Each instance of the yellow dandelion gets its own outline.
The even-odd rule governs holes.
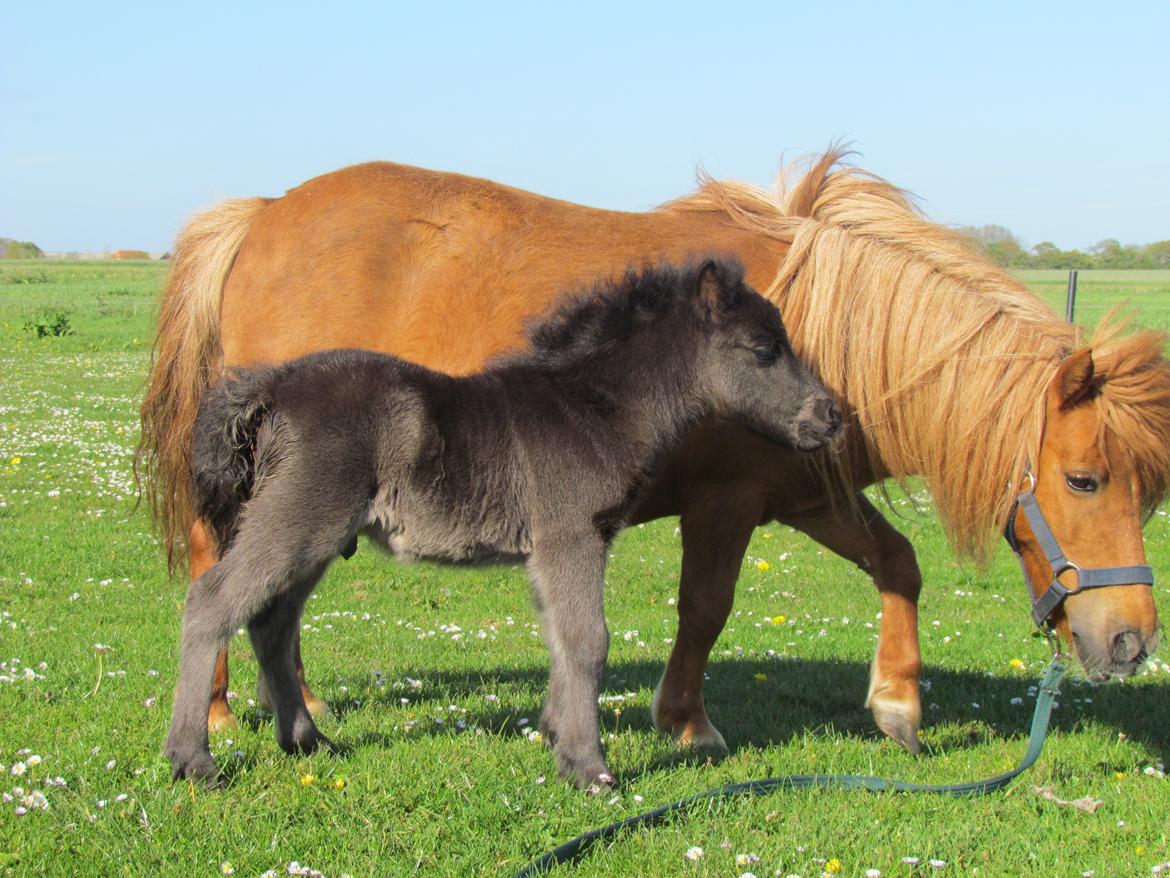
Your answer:
[[[784,615],[777,615],[770,619],[771,623],[777,625],[784,624],[787,620]]]
[[[10,463],[15,466],[21,463],[22,459],[18,456],[11,457]]]
[[[824,868],[826,872],[835,875],[841,872],[842,866],[840,860],[836,858],[832,858],[825,863]]]
[[[338,790],[342,790],[347,786],[347,781],[343,778],[337,778],[333,784],[334,788]]]
[[[1009,663],[1012,668],[1017,669],[1022,669],[1026,667],[1026,665],[1024,661],[1018,658],[1012,658]]]
[[[1124,772],[1119,772],[1121,771],[1115,773],[1115,779],[1118,780],[1125,779],[1128,775]]]
[[[760,672],[753,675],[753,678],[758,682],[763,682],[768,679],[765,673]]]
[[[762,560],[756,563],[756,568],[761,571],[766,571],[770,569],[770,564],[766,561]]]
[[[310,774],[306,774],[300,777],[300,784],[303,786],[310,786],[314,784],[316,779],[314,775]]]

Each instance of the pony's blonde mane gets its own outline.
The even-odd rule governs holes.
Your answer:
[[[911,475],[925,476],[944,527],[958,552],[984,561],[1008,514],[1015,486],[1038,455],[1043,432],[1046,390],[1059,363],[1084,344],[1080,329],[1066,322],[1010,274],[974,250],[960,234],[922,218],[905,193],[876,176],[840,164],[845,152],[832,148],[795,181],[791,166],[782,173],[775,195],[748,184],[702,179],[700,191],[662,206],[664,210],[723,211],[736,225],[790,245],[767,295],[781,307],[795,349],[851,411],[859,426],[873,474],[902,480]],[[1170,366],[1163,357],[1164,335],[1152,332],[1129,334],[1112,322],[1092,340],[1100,388],[1098,401],[1103,423],[1133,457],[1142,484],[1144,505],[1149,511],[1165,496],[1170,479]],[[826,466],[834,488],[853,498],[857,487],[843,459]]]

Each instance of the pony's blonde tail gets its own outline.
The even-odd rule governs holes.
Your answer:
[[[143,485],[166,548],[168,568],[172,573],[188,559],[188,534],[194,518],[190,455],[192,431],[201,397],[220,367],[220,308],[224,283],[256,213],[268,203],[268,198],[231,199],[195,216],[180,233],[169,278],[162,294],[148,384],[140,414],[141,436],[135,459],[135,474],[141,490]]]

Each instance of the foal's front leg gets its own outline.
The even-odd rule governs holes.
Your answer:
[[[548,537],[537,541],[527,566],[543,615],[545,637],[551,656],[549,692],[540,727],[555,756],[560,775],[580,788],[611,781],[601,748],[597,705],[600,682],[607,658],[609,638],[604,615],[603,597],[606,545],[597,534]]]

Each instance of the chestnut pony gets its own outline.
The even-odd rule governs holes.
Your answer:
[[[326,348],[361,347],[393,354],[457,376],[477,371],[491,357],[522,344],[525,321],[545,310],[558,291],[659,258],[681,263],[696,252],[732,252],[744,263],[747,281],[779,305],[796,351],[844,405],[846,438],[813,462],[722,423],[701,427],[665,466],[634,514],[635,522],[680,514],[683,545],[678,634],[653,702],[654,721],[684,744],[721,748],[724,740],[707,716],[702,689],[709,653],[730,612],[738,572],[753,528],[774,519],[798,529],[872,575],[883,611],[867,702],[880,729],[913,751],[918,749],[920,658],[917,609],[921,578],[913,549],[860,491],[887,478],[923,477],[955,550],[980,562],[1011,518],[1024,567],[1040,593],[1054,580],[1043,546],[1013,501],[1029,484],[1064,554],[1082,568],[1144,565],[1141,526],[1170,486],[1170,371],[1161,334],[1107,324],[1088,339],[955,233],[921,218],[900,189],[841,162],[842,151],[832,150],[810,163],[801,177],[783,174],[776,195],[742,183],[704,180],[698,191],[643,214],[597,210],[476,179],[386,163],[356,165],[306,182],[280,198],[229,200],[195,217],[181,233],[162,303],[138,454],[173,568],[189,556],[193,578],[216,563],[207,527],[193,516],[190,455],[193,422],[202,394],[228,367],[280,362]],[[1129,675],[1154,646],[1160,626],[1149,586],[1121,584],[1074,593],[1049,619],[1093,675]],[[220,654],[211,727],[229,723],[226,655]],[[1059,574],[1061,584],[1076,590],[1076,569]],[[325,708],[305,687],[309,708]]]

